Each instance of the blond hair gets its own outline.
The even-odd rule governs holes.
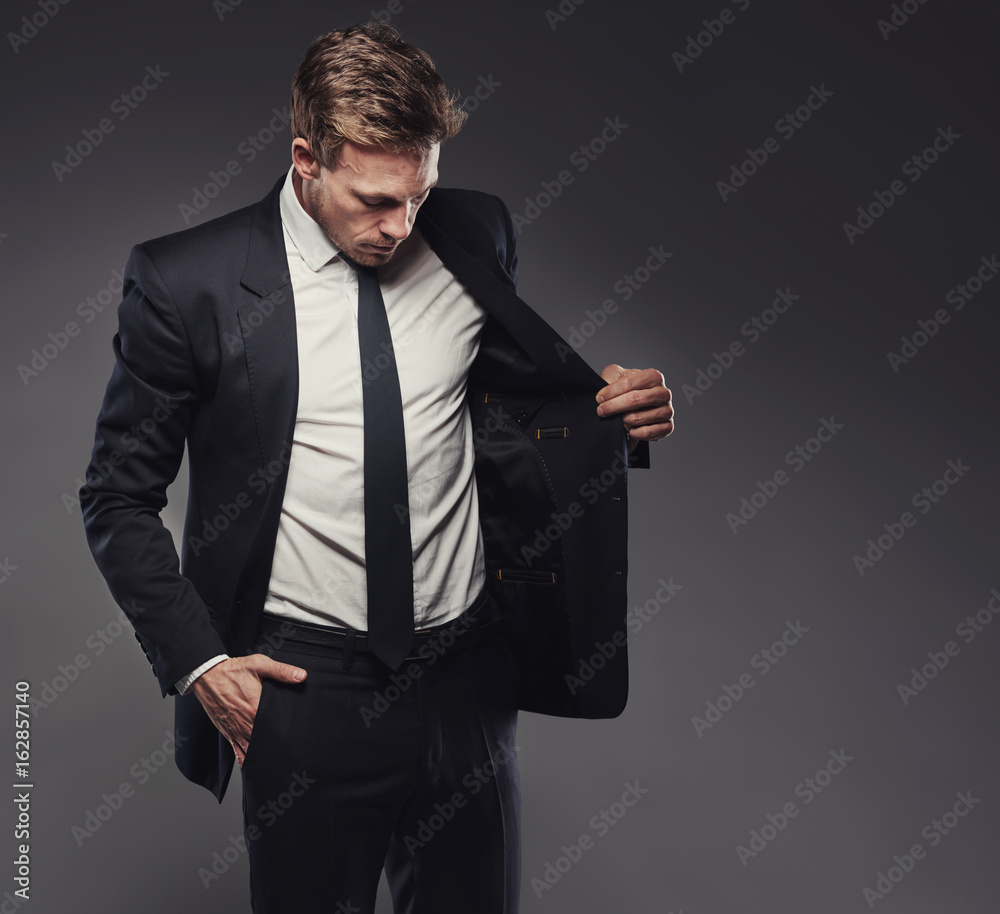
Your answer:
[[[450,95],[431,58],[423,51],[403,41],[398,32],[381,19],[374,20],[320,36],[310,46],[292,81],[291,118],[292,136],[306,139],[315,158],[325,167],[332,168],[345,141],[394,151],[425,150],[456,135],[468,117]]]

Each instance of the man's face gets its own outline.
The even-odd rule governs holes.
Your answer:
[[[321,227],[334,244],[362,266],[379,266],[388,262],[399,244],[409,236],[419,207],[438,178],[439,145],[435,144],[429,150],[395,153],[372,147],[362,147],[346,141],[334,166],[330,170],[324,167],[312,156],[307,143],[300,138],[293,141],[293,159],[296,171],[296,191],[305,210]]]

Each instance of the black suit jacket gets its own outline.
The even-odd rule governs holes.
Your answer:
[[[278,204],[282,178],[262,202],[189,230],[135,246],[126,268],[113,371],[98,421],[94,450],[80,498],[89,544],[116,600],[126,609],[164,694],[175,693],[174,682],[217,653],[251,653],[267,589],[295,421],[298,383],[295,317]],[[613,717],[623,710],[627,692],[625,629],[628,460],[621,420],[596,417],[594,395],[604,382],[516,293],[516,252],[510,214],[497,198],[470,191],[434,189],[418,213],[417,227],[446,266],[490,313],[468,384],[476,454],[475,464],[489,585],[505,611],[508,638],[522,668],[521,708],[544,713],[580,717]],[[176,697],[177,763],[186,776],[212,790],[221,799],[232,771],[234,755],[192,694]],[[189,490],[181,558],[159,516],[187,445]]]

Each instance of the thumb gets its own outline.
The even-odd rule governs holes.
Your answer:
[[[277,661],[263,654],[254,655],[253,670],[262,678],[271,678],[279,681],[291,683],[299,682],[305,679],[307,674],[305,669]]]
[[[620,365],[612,363],[606,366],[601,372],[602,379],[608,384],[610,384],[622,377],[626,374],[625,369]]]

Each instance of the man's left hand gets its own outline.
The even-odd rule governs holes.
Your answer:
[[[674,428],[673,419],[674,412],[671,402],[671,391],[666,387],[663,374],[656,369],[626,369],[611,363],[602,370],[601,376],[607,384],[597,393],[598,415],[604,417],[621,414],[629,442],[628,446],[630,453],[640,440],[653,441],[662,439],[671,434]]]

